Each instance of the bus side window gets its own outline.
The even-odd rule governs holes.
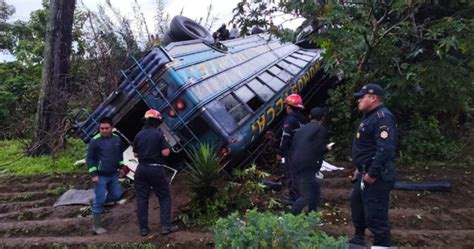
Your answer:
[[[271,99],[274,95],[275,93],[267,86],[258,80],[257,79],[253,79],[252,81],[248,83],[248,85],[263,101],[267,101]]]
[[[220,100],[225,109],[233,118],[237,124],[246,119],[250,114],[242,104],[231,94],[230,94]]]
[[[211,128],[206,121],[202,117],[198,116],[193,119],[193,120],[186,124],[189,128],[195,135],[199,139],[203,141],[216,141],[218,140],[218,136]],[[184,128],[180,131],[182,136],[186,141],[192,139],[193,137],[189,131],[188,129]]]
[[[264,103],[260,98],[245,85],[236,90],[235,93],[237,97],[238,97],[250,107],[253,111],[257,111]]]

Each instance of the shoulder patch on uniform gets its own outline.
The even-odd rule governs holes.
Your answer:
[[[94,139],[98,139],[102,137],[100,133],[98,134],[97,134],[92,138]]]
[[[377,112],[376,113],[378,118],[380,119],[385,117],[385,113],[383,111],[379,111]]]
[[[380,134],[380,137],[383,139],[387,139],[389,136],[388,132],[384,130],[384,132],[383,130]]]

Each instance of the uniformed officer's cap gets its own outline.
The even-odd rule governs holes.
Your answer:
[[[354,94],[355,97],[361,97],[365,95],[366,94],[372,94],[380,96],[383,96],[385,91],[384,90],[381,86],[375,83],[370,83],[365,85],[364,85],[360,91]]]

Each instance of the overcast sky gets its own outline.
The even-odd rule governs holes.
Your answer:
[[[223,23],[228,23],[233,17],[232,11],[240,0],[165,0],[165,9],[172,17],[179,14],[183,8],[183,15],[193,19],[205,18],[210,4],[213,4],[213,16],[217,16],[218,20],[214,25],[212,29],[216,29]],[[16,11],[9,21],[10,22],[17,20],[28,20],[31,11],[42,8],[41,4],[42,0],[4,0],[9,4],[14,6]],[[137,0],[141,7],[149,26],[150,30],[154,30],[154,19],[156,7],[155,0]],[[124,15],[133,16],[132,9],[131,7],[133,0],[110,0],[113,6],[119,9]],[[94,11],[97,9],[97,4],[103,4],[106,0],[76,0],[78,5],[76,7],[84,6]],[[303,20],[296,20],[291,22],[285,22],[283,26],[290,28],[296,28]],[[7,59],[11,59],[11,56],[0,55],[0,61]],[[276,25],[277,25],[283,21],[281,18],[273,20]]]
[[[219,22],[228,22],[232,17],[232,11],[240,0],[165,0],[165,10],[172,16],[178,15],[184,7],[183,15],[194,19],[206,16],[208,6],[212,3],[214,9],[212,13],[218,17],[219,17]],[[20,19],[21,20],[28,20],[31,11],[41,8],[41,0],[5,0],[9,4],[15,6],[17,12],[9,19],[12,21]],[[156,4],[155,5],[156,0],[137,0],[146,16],[148,22],[151,23],[155,14]],[[121,12],[125,14],[132,14],[131,4],[133,0],[111,0],[112,5],[120,9]],[[77,0],[78,6],[82,6],[82,3],[88,8],[95,11],[97,4],[106,2],[103,0]]]

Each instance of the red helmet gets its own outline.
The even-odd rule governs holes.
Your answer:
[[[297,94],[291,94],[285,99],[285,103],[291,106],[298,108],[304,109],[303,102],[301,96]]]
[[[156,111],[158,110],[151,109],[147,111],[144,116],[145,119],[152,118],[160,120],[162,120],[162,116],[161,116],[160,112]]]

